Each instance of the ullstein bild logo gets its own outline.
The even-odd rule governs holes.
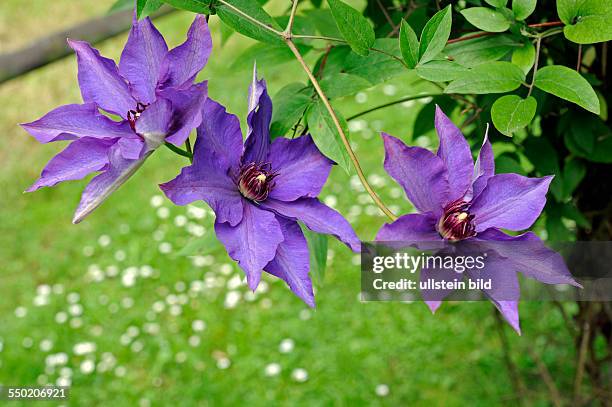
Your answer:
[[[612,242],[560,242],[546,246],[540,241],[522,241],[500,242],[465,241],[456,243],[442,242],[372,242],[363,244],[361,256],[361,300],[366,301],[397,301],[486,300],[491,296],[497,300],[518,301],[548,301],[552,300],[593,301],[612,301]]]

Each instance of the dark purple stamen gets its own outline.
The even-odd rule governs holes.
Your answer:
[[[460,199],[459,199],[447,205],[444,209],[444,213],[438,224],[438,233],[445,239],[455,241],[466,239],[475,235],[475,226],[473,222],[474,215],[471,215],[468,210],[470,204]]]
[[[137,119],[140,117],[141,113],[145,111],[149,104],[145,104],[140,102],[138,102],[136,106],[136,110],[129,110],[127,114],[128,121],[132,130],[135,131],[135,127]]]
[[[279,174],[272,171],[270,163],[257,164],[255,163],[251,163],[242,167],[241,167],[238,178],[238,186],[241,194],[248,199],[256,202],[260,202],[265,200],[274,186],[274,178]]]

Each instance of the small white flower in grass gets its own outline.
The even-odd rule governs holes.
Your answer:
[[[429,137],[425,136],[419,136],[415,141],[416,145],[423,148],[427,148],[431,146],[431,141]]]
[[[360,104],[366,103],[368,98],[366,93],[362,92],[360,92],[355,95],[355,101]]]
[[[46,284],[38,285],[36,291],[38,295],[45,296],[47,296],[51,294],[51,286],[50,286]]]
[[[152,309],[157,313],[162,313],[165,308],[165,303],[162,301],[157,301],[152,304]]]
[[[82,315],[83,311],[83,307],[79,304],[72,304],[71,306],[70,304],[69,311],[70,315],[74,316],[78,316]]]
[[[389,393],[390,391],[388,385],[384,384],[380,384],[376,386],[375,391],[376,395],[380,397],[386,397]]]
[[[269,287],[268,283],[265,281],[261,281],[257,288],[257,292],[261,294],[265,293],[268,291]]]
[[[357,266],[361,265],[361,256],[358,254],[352,256],[351,261],[353,265]]]
[[[157,208],[164,204],[164,197],[161,195],[154,195],[150,200],[150,205],[155,208]]]
[[[187,359],[187,354],[184,352],[178,352],[175,356],[175,361],[180,364],[180,363],[184,363]]]
[[[114,257],[116,261],[121,262],[125,260],[127,256],[124,250],[117,250],[114,255]]]
[[[80,366],[80,370],[83,374],[87,375],[92,373],[95,369],[95,363],[91,360],[86,360],[82,362]]]
[[[52,291],[53,293],[58,295],[63,293],[64,292],[64,288],[62,284],[54,284],[52,287]]]
[[[226,275],[230,275],[233,270],[233,268],[231,264],[225,263],[220,266],[220,270],[221,274]]]
[[[309,320],[311,317],[311,311],[308,309],[302,309],[299,314],[299,318],[304,321],[307,320]]]
[[[401,198],[403,194],[403,190],[401,188],[397,187],[393,187],[390,191],[390,196],[395,199],[397,199]]]
[[[151,402],[147,399],[145,398],[143,398],[139,400],[139,407],[149,407],[151,406]]]
[[[227,293],[225,299],[224,303],[224,307],[228,309],[232,309],[236,307],[241,298],[241,296],[240,292],[232,290]]]
[[[253,302],[257,297],[256,293],[253,292],[249,290],[245,292],[243,297],[245,301],[249,302]]]
[[[335,208],[337,204],[337,197],[333,195],[329,195],[324,198],[324,203],[332,208]]]
[[[432,97],[426,97],[424,98],[418,99],[419,103],[426,105],[430,103],[433,99]],[[425,92],[422,92],[422,94],[425,94]]]
[[[380,216],[384,215],[380,209],[376,206],[372,204],[365,207],[365,213],[369,216]]]
[[[73,349],[73,353],[76,355],[83,355],[95,352],[96,350],[96,344],[92,342],[82,342],[74,345]]]
[[[53,343],[52,341],[48,339],[44,339],[39,343],[39,347],[41,351],[45,352],[49,352],[52,348],[53,347]]]
[[[56,381],[56,385],[62,387],[69,387],[71,384],[71,379],[66,377],[59,377]]]
[[[186,225],[188,221],[187,217],[183,215],[179,215],[174,218],[174,222],[175,226],[180,227],[182,227]]]
[[[182,311],[182,307],[179,305],[172,305],[169,309],[170,314],[173,316],[177,316],[181,315]]]
[[[279,346],[279,351],[284,354],[292,352],[295,344],[293,340],[289,338],[287,338],[282,340]]]
[[[398,213],[400,212],[400,207],[397,205],[389,205],[389,208],[391,212]]]
[[[4,341],[3,343],[3,341],[0,337],[0,352],[2,352],[3,348]]]
[[[358,195],[357,200],[359,204],[363,205],[367,204],[371,202],[371,198],[369,194],[364,194],[366,193]]]
[[[50,297],[46,296],[37,295],[33,300],[33,304],[38,307],[44,306],[49,304],[49,298]]]
[[[152,276],[154,271],[154,269],[149,265],[144,265],[140,267],[139,271],[139,275],[144,278],[148,278]]]
[[[47,385],[48,381],[48,377],[46,375],[42,374],[37,377],[37,384],[41,386],[43,386]]]
[[[73,370],[69,367],[62,367],[59,372],[60,376],[65,377],[72,377],[73,373]]]
[[[160,331],[160,325],[156,323],[146,323],[145,325],[144,323],[143,330],[146,332],[151,335],[157,335]]]
[[[197,347],[199,346],[201,342],[201,338],[200,337],[196,335],[193,335],[189,337],[188,342],[191,347]]]
[[[77,317],[73,318],[72,318],[69,323],[70,327],[74,329],[78,329],[78,328],[82,327],[83,323],[81,319]]]
[[[206,217],[207,213],[205,209],[190,205],[187,209],[187,216],[194,219],[202,219]]]
[[[121,300],[121,304],[124,309],[128,309],[134,306],[134,300],[130,297],[125,297]]]
[[[108,307],[109,312],[113,314],[117,313],[119,310],[120,309],[118,304],[114,303],[111,303]]]
[[[416,103],[415,100],[408,100],[410,101],[406,101],[402,103],[401,102],[401,106],[405,107],[406,108],[410,108],[414,107],[415,103]]]
[[[22,318],[26,316],[27,314],[27,310],[25,307],[21,306],[20,306],[16,308],[14,312],[15,312],[15,316],[18,318]]]
[[[227,288],[230,290],[234,290],[238,288],[243,284],[242,279],[240,275],[237,274],[228,280],[227,284]]]
[[[261,308],[266,309],[270,309],[272,306],[272,300],[269,298],[263,298],[260,303],[261,307]]]
[[[165,207],[159,207],[156,212],[156,215],[161,219],[166,219],[170,216],[170,212],[169,208]]]
[[[111,237],[107,235],[101,235],[98,239],[98,244],[102,247],[106,247],[110,245],[111,241]]]
[[[75,292],[72,292],[67,295],[67,301],[72,304],[79,302],[80,299],[80,295],[79,294]]]
[[[122,366],[119,366],[115,368],[115,375],[118,377],[123,377],[125,376],[127,372],[126,368]]]
[[[354,120],[350,122],[349,123],[349,130],[351,133],[354,132],[358,132],[363,130],[367,127],[367,123],[363,120]]]
[[[197,332],[201,332],[205,330],[206,328],[206,324],[204,321],[200,320],[194,320],[192,323],[192,327],[193,331]]]
[[[281,371],[281,367],[280,364],[276,363],[271,363],[267,365],[266,365],[264,370],[265,376],[269,377],[273,377],[279,375]]]
[[[392,96],[396,94],[397,93],[397,89],[395,85],[389,84],[388,84],[383,87],[383,93],[388,96]]]
[[[223,370],[229,368],[231,365],[231,360],[225,357],[222,357],[217,360],[217,366],[218,368]]]
[[[205,234],[206,230],[203,226],[197,224],[192,222],[190,222],[187,226],[187,232],[192,235],[196,237],[201,237]]]
[[[183,292],[186,290],[186,286],[185,282],[181,281],[179,281],[175,283],[174,287],[177,292]]]
[[[129,335],[125,334],[122,334],[119,339],[120,344],[124,346],[127,346],[131,343],[132,339]]]
[[[95,325],[91,327],[90,330],[91,335],[98,337],[102,335],[104,331],[103,327],[100,325]]]
[[[163,230],[157,229],[159,230],[155,230],[152,235],[154,241],[161,241],[165,237],[165,233]]]
[[[126,334],[131,337],[135,337],[139,335],[140,331],[138,327],[134,326],[129,326],[126,331]]]
[[[65,323],[67,321],[68,317],[67,313],[66,312],[62,312],[60,311],[55,315],[55,319],[56,323],[61,324]]]
[[[301,368],[298,368],[293,370],[291,376],[295,381],[300,383],[305,382],[308,380],[308,373],[305,369]]]
[[[161,244],[160,242],[159,249],[160,253],[165,254],[167,254],[171,252],[172,250],[172,245],[168,242],[162,242]]]
[[[135,341],[134,341],[131,346],[131,351],[135,353],[137,353],[141,352],[144,347],[144,345],[142,341],[137,341],[139,340]]]
[[[124,223],[124,224],[119,225],[119,232],[122,234],[128,234],[130,231],[130,227],[129,225]]]

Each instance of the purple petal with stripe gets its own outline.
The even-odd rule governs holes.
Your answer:
[[[141,103],[152,103],[156,98],[155,92],[160,75],[161,66],[168,52],[168,48],[164,39],[148,17],[138,21],[134,15],[134,21],[119,63],[119,71],[129,82],[134,97]]]
[[[281,218],[277,218],[284,236],[284,240],[279,244],[274,259],[263,269],[267,272],[285,281],[291,290],[308,305],[311,307],[315,306],[313,289],[311,280],[309,276],[310,263],[310,257],[307,242],[299,226],[296,222]]]
[[[530,178],[515,174],[497,174],[488,179],[485,189],[474,200],[470,210],[474,217],[473,221],[476,226],[476,232],[480,232],[492,227],[502,228],[516,231],[529,228],[539,216],[546,202],[546,194],[553,177],[549,176],[541,178]]]
[[[30,187],[25,192],[31,192],[43,187],[50,187],[64,181],[81,179],[93,172],[102,170],[109,163],[109,150],[116,141],[112,139],[108,140],[85,137],[71,142],[66,148],[50,160],[43,170],[39,179]]]
[[[473,161],[469,145],[460,130],[442,111],[438,106],[436,106],[435,119],[435,126],[440,142],[437,156],[441,158],[445,165],[448,175],[449,193],[448,200],[451,202],[464,196],[470,185],[473,171]]]
[[[258,286],[263,268],[275,257],[278,246],[284,239],[283,233],[274,213],[260,209],[253,204],[245,201],[243,205],[244,210],[241,222],[235,226],[225,223],[215,222],[215,228],[217,237],[226,248],[230,257],[238,262],[241,268],[245,271],[249,287],[254,291]]]
[[[465,200],[470,200],[478,196],[484,189],[488,181],[494,174],[495,170],[495,166],[493,150],[488,138],[488,127],[485,135],[484,140],[475,164],[472,179],[472,184],[469,195]]]
[[[173,88],[168,88],[158,93],[172,102],[173,114],[172,121],[166,141],[175,145],[180,146],[185,143],[191,132],[201,124],[202,118],[202,108],[207,98],[207,82],[202,82],[180,90]]]
[[[273,171],[278,174],[274,179],[275,185],[270,194],[271,198],[286,201],[292,201],[302,197],[317,197],[324,185],[332,168],[333,162],[320,153],[309,134],[295,139],[279,138],[275,139],[271,146],[269,158]]]
[[[254,66],[253,76],[253,80],[249,89],[248,115],[247,118],[248,131],[245,143],[244,153],[242,159],[242,163],[247,164],[252,162],[257,163],[262,163],[267,161],[271,142],[269,130],[272,113],[272,102],[267,92],[265,80],[257,80],[257,74],[256,69]]]
[[[310,229],[318,233],[329,234],[333,235],[344,243],[355,252],[359,252],[361,247],[360,241],[349,223],[343,218],[341,214],[328,207],[315,198],[301,198],[295,201],[290,202],[286,202],[269,198],[259,205],[263,208],[271,210],[283,216],[293,220],[298,220],[302,222]]]
[[[38,120],[28,123],[21,124],[21,126],[41,143],[45,143],[62,140],[69,140],[84,137],[102,138],[111,139],[121,137],[133,137],[134,133],[131,129],[127,121],[116,122],[101,114],[94,103],[86,103],[84,104],[71,104],[61,106],[51,111]]]
[[[382,134],[385,150],[385,156],[384,167],[388,174],[396,180],[404,189],[408,198],[421,213],[431,212],[438,216],[442,214],[443,208],[448,202],[449,190],[448,175],[443,160],[426,149],[418,147],[408,147],[400,140],[383,132]]]
[[[98,106],[107,111],[121,116],[126,119],[128,110],[136,108],[137,101],[133,99],[126,80],[119,73],[119,71],[114,61],[101,56],[98,50],[91,47],[87,42],[68,39],[69,46],[77,53],[78,67],[78,78],[83,98],[85,102],[95,102]]]

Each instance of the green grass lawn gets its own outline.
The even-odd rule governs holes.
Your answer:
[[[162,196],[156,184],[172,179],[187,160],[161,148],[126,185],[82,224],[69,223],[85,182],[80,180],[30,194],[21,193],[36,178],[46,161],[61,149],[59,145],[39,145],[16,124],[33,120],[59,104],[79,102],[75,58],[71,57],[0,86],[0,160],[2,164],[0,182],[0,383],[7,385],[71,384],[70,405],[251,405],[486,405],[517,402],[504,360],[493,306],[487,303],[444,304],[434,317],[423,303],[360,303],[359,258],[338,242],[330,244],[329,263],[324,282],[316,287],[317,309],[309,309],[280,281],[268,277],[255,294],[247,292],[242,272],[212,238],[197,256],[180,256],[181,249],[195,239],[212,234],[213,215],[206,206],[176,207]],[[546,406],[547,390],[539,381],[534,364],[521,349],[532,347],[548,365],[559,386],[570,386],[574,348],[557,311],[548,303],[522,303],[523,338],[504,326],[511,354],[523,375],[532,403]],[[411,209],[399,187],[384,174],[380,129],[411,142],[412,124],[421,104],[416,102],[376,112],[351,125],[352,141],[374,186],[398,214]],[[0,6],[2,51],[24,45],[27,40],[106,11],[111,2],[35,1],[27,14],[19,0],[6,0]],[[216,49],[199,79],[209,79],[210,95],[244,117],[252,61],[245,62],[240,71],[227,69],[251,42],[235,34],[221,48],[218,20],[211,19]],[[363,240],[371,240],[385,220],[353,176],[336,167],[321,197],[348,217]],[[429,89],[408,74],[357,96],[338,101],[337,105],[346,116],[372,106]],[[258,64],[272,95],[292,80],[304,77],[296,63],[273,66],[262,61]],[[173,46],[181,42],[191,20],[190,14],[174,13],[156,23]],[[101,53],[117,59],[126,38],[121,36],[100,44]],[[435,143],[434,138],[421,138],[419,144]]]

